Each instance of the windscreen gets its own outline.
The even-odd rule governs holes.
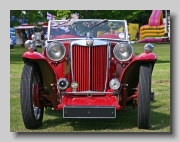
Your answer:
[[[56,40],[70,38],[84,38],[88,37],[99,38],[107,38],[116,39],[127,40],[127,28],[126,21],[124,20],[54,20],[49,22],[48,33],[49,40]]]

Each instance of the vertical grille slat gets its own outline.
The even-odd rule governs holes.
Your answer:
[[[76,45],[72,45],[72,69],[73,73],[74,81],[78,82],[78,86],[77,91],[104,91],[105,87],[106,78],[107,64],[107,54],[108,50],[106,45],[100,46],[92,46],[92,47]],[[89,74],[90,76],[90,81],[89,78]]]
[[[103,91],[105,84],[106,73],[107,67],[107,48],[106,48],[102,46],[97,47],[99,46],[95,47],[92,47],[92,55],[93,53],[92,59],[93,63],[92,68],[92,78],[93,76],[92,81],[92,91]]]

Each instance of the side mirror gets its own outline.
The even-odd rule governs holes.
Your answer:
[[[27,40],[24,45],[26,49],[27,48],[30,47],[33,43],[33,41],[31,40]]]

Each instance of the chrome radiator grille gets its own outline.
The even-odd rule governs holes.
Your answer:
[[[105,91],[107,79],[108,59],[108,46],[106,45],[90,46],[72,45],[71,50],[71,61],[72,75],[73,81],[74,81],[78,82],[78,86],[77,91]]]

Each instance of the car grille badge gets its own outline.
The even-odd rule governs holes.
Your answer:
[[[86,45],[88,46],[92,46],[93,44],[93,38],[87,38],[86,41]]]

